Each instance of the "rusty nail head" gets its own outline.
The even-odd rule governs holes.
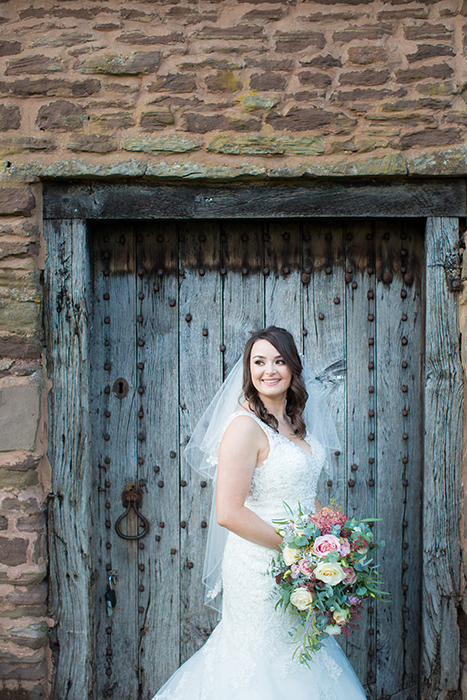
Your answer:
[[[190,569],[192,569],[194,565],[192,561],[188,561],[187,566]]]
[[[140,540],[138,544],[139,548],[140,549],[144,549],[145,547],[145,546],[144,542]]]
[[[104,323],[106,324],[110,324],[110,316],[109,318],[108,316],[104,318]]]
[[[144,613],[145,609],[144,606],[138,606],[138,612],[140,613]]]
[[[303,329],[302,331],[302,335],[305,336],[307,336],[308,332],[306,329]]]
[[[201,523],[201,528],[203,528],[203,529],[207,527],[207,522],[203,520]]]
[[[340,299],[339,297],[335,297],[334,300],[334,304],[336,305],[340,304]]]
[[[327,268],[326,266],[325,273],[328,275],[332,274],[332,269],[329,265]]]
[[[107,418],[110,417],[111,417],[111,412],[108,410],[106,410],[104,414],[106,418],[107,416]]]
[[[112,565],[113,564],[110,563],[106,564],[106,569],[107,571],[111,571],[112,569]]]
[[[110,299],[110,295],[109,293],[105,293],[103,296],[104,301],[105,300],[109,300]]]
[[[161,536],[157,534],[156,536],[155,534],[155,539],[158,543],[161,539]]]
[[[138,464],[140,465],[144,464],[144,458],[140,457],[139,457],[137,461]]]
[[[374,393],[374,386],[370,385],[368,389],[369,393]]]
[[[198,271],[200,276],[204,276],[205,274],[205,269],[201,267]]]
[[[301,277],[301,280],[303,284],[307,284],[310,282],[311,278],[309,274],[305,273],[303,273]]]
[[[165,529],[165,523],[166,522],[163,521],[159,522],[159,527],[163,529],[164,527]]]
[[[358,285],[357,282],[353,281],[351,285],[352,289],[357,289]]]
[[[408,523],[408,521],[407,520],[403,520],[402,522],[402,526],[405,527],[407,527]]]
[[[181,521],[180,525],[182,528],[186,528],[186,521]]]
[[[205,337],[209,336],[208,335],[208,329],[203,329],[202,334]]]
[[[376,412],[372,409],[370,409],[369,412],[369,416],[370,418],[374,417],[375,413]]]
[[[408,411],[405,407],[402,411],[402,416],[406,417],[408,415]]]
[[[374,294],[373,290],[369,290],[367,293],[367,298],[370,300],[374,298]]]
[[[403,440],[407,440],[408,439],[408,435],[407,433],[403,433],[402,436]]]
[[[185,275],[185,270],[182,268],[178,271],[179,277],[184,277]]]
[[[201,484],[201,488],[205,488],[207,486],[207,482],[205,481],[201,481],[200,486]]]
[[[143,276],[144,274],[144,268],[141,266],[139,266],[137,271],[139,276]]]
[[[334,452],[335,457],[336,456],[339,456],[340,454],[340,450],[339,452],[338,450]]]
[[[318,318],[320,320],[324,320],[325,317],[323,313],[319,313]]]
[[[401,366],[402,366],[403,369],[406,369],[408,365],[409,364],[405,361],[403,361]]]
[[[144,363],[139,361],[137,366],[139,370],[140,370],[144,369]]]
[[[190,323],[192,319],[192,315],[189,313],[188,313],[185,318],[186,322]]]
[[[348,482],[349,487],[353,487],[355,485],[355,481],[353,479],[349,479]]]
[[[110,386],[106,386],[104,389],[104,393],[106,394],[110,394]]]
[[[407,592],[408,588],[408,585],[406,584],[405,583],[402,587],[403,591],[406,592]]]
[[[159,286],[158,284],[154,284],[154,292],[159,292]]]
[[[332,480],[327,480],[327,485],[328,487],[332,487],[332,482],[333,484]]]
[[[374,362],[369,362],[368,364],[368,368],[369,370],[373,370],[374,368]]]
[[[390,271],[386,271],[383,275],[383,281],[386,283],[391,283],[393,279],[393,276],[391,272]]]
[[[225,352],[226,348],[226,346],[222,344],[221,343],[219,350],[220,348],[220,350],[222,353]]]
[[[175,458],[176,456],[176,452],[172,450],[171,452],[170,450],[170,456],[171,458]]]
[[[372,314],[368,314],[368,318],[367,316],[369,322],[373,322],[374,320],[374,315]]]
[[[402,337],[401,342],[402,345],[404,346],[408,344],[408,341],[406,337]]]
[[[170,553],[172,554],[170,555],[175,555],[177,553],[177,549],[175,548],[171,548]]]
[[[138,315],[137,318],[138,323],[142,323],[143,321],[143,317],[142,315]]]
[[[145,343],[144,339],[140,338],[138,340],[138,346],[142,347],[146,344]]]
[[[368,483],[370,487],[373,487],[375,483],[374,479],[369,479]]]
[[[111,460],[110,461],[110,457],[106,456],[104,459],[105,464],[110,464]]]
[[[105,523],[106,528],[110,528],[111,526],[111,522],[110,520],[106,520]]]
[[[154,471],[155,473],[159,473],[160,471],[160,467],[161,466],[158,465],[154,466]]]
[[[110,626],[106,628],[106,633],[110,635],[112,632],[112,626],[111,628]]]
[[[375,460],[372,456],[371,458],[368,459],[368,461],[370,465],[374,464]]]
[[[109,276],[109,270],[107,269],[105,269],[103,273],[105,277]]]
[[[263,270],[263,274],[264,276],[268,276],[270,272],[270,271],[269,267],[264,267]]]
[[[141,571],[145,571],[145,564],[141,563],[139,565],[139,570]]]
[[[354,471],[356,471],[358,469],[358,465],[356,464],[352,464],[351,466],[351,470]]]
[[[374,346],[374,338],[370,337],[368,340],[368,345],[372,346],[373,344]]]
[[[110,346],[110,342],[107,338],[104,342],[105,347],[109,347]]]
[[[175,299],[170,299],[169,302],[169,306],[171,307],[175,307],[176,303]]]
[[[112,545],[110,542],[106,542],[106,547],[107,549],[111,549]]]
[[[138,295],[138,298],[141,300],[143,300],[145,297],[144,293],[142,292],[141,291]]]
[[[373,441],[375,437],[374,433],[370,433],[368,436],[368,440],[371,441]]]
[[[348,283],[352,282],[352,280],[353,278],[351,273],[347,272],[345,275],[345,281]]]
[[[402,385],[401,389],[403,393],[407,393],[408,389],[409,388],[405,385]]]
[[[407,297],[407,293],[406,290],[401,290],[401,293],[400,294],[402,299],[405,299]]]
[[[106,501],[105,506],[108,510],[109,509],[111,508],[111,504],[110,501]]]
[[[400,252],[401,256],[404,257],[407,255],[407,250],[403,248],[402,248]]]
[[[402,544],[404,550],[408,549],[408,544],[407,542],[403,542],[403,546]]]
[[[402,567],[402,568],[404,571],[407,570],[408,566],[409,565],[405,562],[403,562]]]
[[[371,276],[372,275],[374,271],[372,267],[370,266],[368,266],[367,269],[367,274]]]
[[[407,315],[405,314],[403,314],[401,318],[401,320],[405,322],[406,320],[407,322]]]
[[[187,484],[188,483],[184,480],[181,480],[180,483],[181,487],[185,487]]]
[[[157,275],[160,276],[162,276],[164,274],[164,270],[161,268],[160,267],[157,271]]]
[[[159,488],[163,488],[164,486],[164,482],[163,480],[159,480],[158,482],[158,486]]]
[[[144,387],[140,386],[139,388],[138,386],[138,393],[140,394],[144,394]]]
[[[242,269],[242,275],[245,276],[248,274],[248,268],[244,267]]]
[[[404,456],[402,459],[402,463],[405,464],[409,463],[407,462],[409,461],[407,456]]]
[[[224,276],[227,274],[227,269],[223,267],[220,269],[220,273],[223,277]]]

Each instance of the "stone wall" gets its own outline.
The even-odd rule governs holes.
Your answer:
[[[467,76],[467,0],[323,0],[309,3],[298,0],[133,0],[129,3],[118,0],[0,0],[0,288],[0,696],[7,699],[45,698],[51,665],[47,639],[46,595],[45,496],[49,491],[49,466],[45,457],[47,432],[46,395],[48,387],[44,367],[41,277],[46,252],[41,236],[41,183],[44,178],[136,178],[207,179],[321,177],[467,175]]]

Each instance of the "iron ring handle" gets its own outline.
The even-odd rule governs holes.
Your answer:
[[[122,539],[129,540],[136,540],[140,539],[144,537],[148,534],[149,530],[149,521],[139,512],[137,507],[135,503],[130,500],[127,504],[125,512],[121,514],[115,523],[115,529],[117,533]],[[141,533],[134,535],[127,535],[122,532],[120,528],[120,524],[123,520],[128,514],[131,508],[133,508],[137,516],[143,525],[143,530]]]

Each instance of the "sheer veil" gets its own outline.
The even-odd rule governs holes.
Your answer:
[[[206,479],[212,480],[213,491],[203,575],[203,582],[206,587],[205,604],[221,613],[222,603],[222,581],[221,566],[228,530],[217,523],[215,505],[215,490],[217,470],[217,454],[224,429],[231,414],[238,410],[244,399],[242,391],[243,367],[242,355],[232,369],[197,424],[185,451],[186,458],[192,468]],[[307,435],[315,437],[325,449],[328,455],[333,451],[341,449],[335,426],[328,406],[326,385],[316,373],[312,371],[300,353],[302,365],[302,380],[309,396],[303,414],[307,430]]]

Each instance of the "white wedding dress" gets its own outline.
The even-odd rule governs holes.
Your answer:
[[[184,663],[154,696],[153,700],[366,700],[366,695],[350,663],[335,638],[328,638],[308,667],[291,657],[294,649],[289,632],[297,619],[279,609],[275,610],[275,600],[270,596],[275,584],[271,575],[267,573],[274,551],[229,533],[223,559],[223,598],[222,619],[203,647]],[[245,505],[267,522],[285,517],[284,501],[296,510],[298,502],[304,511],[313,511],[318,478],[325,461],[325,454],[321,444],[307,435],[311,455],[252,415],[240,410],[231,416],[227,424],[239,415],[248,415],[260,425],[268,438],[270,448],[268,457],[255,471]]]

